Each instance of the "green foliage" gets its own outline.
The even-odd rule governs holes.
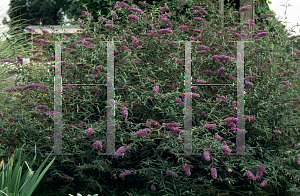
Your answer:
[[[270,32],[258,42],[245,43],[245,77],[254,73],[258,75],[251,80],[253,87],[245,86],[245,116],[255,116],[255,120],[245,120],[247,153],[255,153],[255,156],[231,156],[224,153],[220,148],[225,145],[235,152],[236,135],[224,121],[224,116],[236,117],[236,112],[231,105],[236,98],[236,89],[228,86],[224,88],[199,86],[191,92],[198,94],[200,98],[192,97],[193,118],[193,153],[199,152],[202,156],[178,156],[173,153],[183,152],[183,141],[176,141],[177,137],[186,137],[183,133],[170,134],[171,130],[150,125],[151,132],[137,137],[133,133],[145,128],[149,119],[164,123],[178,123],[182,130],[184,126],[184,108],[174,100],[185,88],[183,83],[185,66],[175,61],[184,58],[184,44],[172,45],[166,41],[190,40],[190,37],[198,35],[193,32],[194,27],[203,29],[201,43],[192,43],[193,57],[191,74],[193,78],[193,84],[197,84],[196,78],[219,84],[237,82],[222,74],[207,75],[198,70],[215,70],[226,66],[226,73],[236,76],[236,61],[223,62],[213,61],[209,57],[216,55],[236,56],[236,45],[229,42],[228,38],[233,37],[229,30],[232,26],[237,33],[245,33],[241,28],[232,25],[232,20],[238,20],[233,15],[226,15],[224,23],[228,30],[216,37],[215,32],[222,32],[220,26],[216,24],[217,12],[210,3],[205,1],[200,4],[209,14],[208,18],[198,14],[212,24],[205,27],[205,23],[193,21],[193,17],[189,11],[191,5],[183,6],[179,3],[162,3],[158,6],[168,5],[174,12],[173,27],[163,23],[156,17],[147,22],[139,15],[141,20],[137,22],[128,19],[126,15],[131,14],[128,10],[118,13],[121,22],[111,29],[104,26],[104,23],[85,18],[77,23],[85,27],[83,38],[94,38],[90,42],[95,48],[82,44],[74,44],[74,51],[62,50],[63,83],[96,83],[105,84],[107,80],[107,46],[97,42],[116,38],[123,43],[116,42],[114,81],[115,87],[115,150],[122,146],[132,146],[124,154],[117,158],[110,156],[97,156],[97,149],[91,145],[96,141],[102,141],[103,147],[101,153],[105,152],[107,125],[106,119],[107,99],[107,92],[105,87],[78,86],[74,89],[63,87],[62,101],[63,109],[62,153],[73,153],[73,156],[58,156],[47,174],[53,179],[48,182],[45,178],[36,191],[34,195],[50,195],[72,193],[111,195],[176,195],[219,195],[223,194],[238,195],[299,195],[299,166],[296,159],[299,149],[289,146],[293,144],[299,144],[299,113],[294,114],[290,111],[299,105],[291,105],[290,101],[296,100],[299,92],[299,70],[287,77],[280,78],[274,74],[282,72],[288,73],[294,70],[300,57],[285,54],[284,46],[291,41],[283,35],[274,35],[273,39]],[[4,114],[4,118],[0,120],[0,126],[7,130],[0,133],[4,141],[12,137],[17,139],[15,143],[1,144],[2,153],[0,157],[8,157],[12,152],[4,150],[8,147],[18,147],[25,143],[30,150],[37,142],[39,155],[33,170],[41,165],[46,153],[53,149],[53,114],[41,115],[45,111],[23,104],[45,105],[49,107],[48,111],[53,111],[54,79],[53,61],[46,62],[47,57],[54,56],[54,51],[49,49],[49,54],[43,58],[44,62],[37,65],[42,71],[33,70],[33,66],[20,66],[21,74],[28,84],[37,83],[44,84],[49,90],[38,88],[23,90],[15,102],[3,101],[0,106],[0,112]],[[162,40],[151,37],[140,37],[139,33],[149,31],[148,25],[159,21],[161,29],[170,28],[173,33],[163,34]],[[250,181],[245,173],[250,169],[258,171],[255,165],[261,164],[267,170],[260,180]],[[79,39],[76,33],[61,48],[66,48]],[[195,48],[203,45],[212,51],[200,55]],[[184,162],[191,165],[191,175],[186,177],[183,167]],[[98,65],[104,66],[97,77],[89,77]],[[221,95],[226,95],[227,103],[216,104],[216,99]],[[118,176],[125,170],[134,170],[124,180]],[[263,70],[258,69],[266,62],[270,54],[273,61]],[[146,14],[155,12],[160,14],[157,7],[143,9]],[[210,168],[217,168],[218,176],[216,180],[211,177]],[[214,130],[202,129],[205,124],[218,124]],[[123,116],[120,108],[122,104],[127,106],[128,117]],[[210,151],[210,162],[203,159],[203,151]],[[286,87],[279,82],[288,80],[293,83],[293,87]],[[178,174],[177,179],[166,174],[168,169]],[[78,124],[86,121],[88,125],[66,128],[71,124]],[[134,46],[134,51],[126,51],[121,45]],[[94,132],[91,137],[87,137],[87,128],[92,128]],[[16,122],[9,122],[8,117],[24,119]],[[189,26],[187,31],[177,29],[183,24]],[[145,43],[135,45],[132,36]],[[153,94],[153,86],[159,86],[159,93]],[[271,54],[270,49],[271,43],[278,45]],[[264,187],[259,186],[262,180],[267,180],[268,184]],[[128,89],[119,89],[117,85],[128,85]],[[215,139],[214,135],[219,135],[223,138],[221,142]],[[275,129],[281,130],[281,135],[273,134]],[[175,89],[168,87],[173,84],[180,83]],[[107,20],[112,20],[114,16],[106,15]],[[149,189],[154,183],[156,191]],[[254,52],[257,48],[262,48],[259,53]],[[206,116],[201,115],[201,111],[206,111]],[[227,144],[223,142],[231,140],[232,144]],[[51,38],[58,38],[54,32]],[[250,34],[256,34],[260,31],[256,30]],[[70,65],[75,65],[70,69],[65,68]],[[181,16],[183,9],[187,14]],[[228,173],[228,168],[232,169],[232,173]],[[152,78],[155,83],[149,83]],[[171,53],[175,55],[168,58]],[[135,62],[140,58],[140,63]]]

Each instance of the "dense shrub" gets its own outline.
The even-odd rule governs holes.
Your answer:
[[[63,108],[63,153],[73,153],[73,156],[58,156],[49,171],[49,177],[40,185],[40,190],[47,188],[56,192],[81,193],[91,194],[97,190],[106,195],[117,194],[135,188],[150,191],[142,194],[197,195],[215,195],[228,193],[232,195],[291,194],[299,194],[299,157],[296,161],[299,151],[299,101],[297,102],[299,91],[299,72],[297,68],[299,57],[283,53],[282,46],[270,51],[270,44],[283,46],[289,40],[286,35],[268,34],[268,30],[260,30],[253,20],[237,25],[231,24],[240,17],[230,12],[224,19],[225,28],[221,28],[217,20],[216,11],[209,2],[197,2],[188,6],[190,15],[182,17],[182,21],[172,21],[172,17],[180,10],[181,1],[177,1],[174,5],[166,4],[158,8],[152,8],[141,2],[139,6],[122,2],[113,7],[115,11],[106,17],[99,17],[99,22],[91,25],[88,12],[82,11],[84,19],[78,22],[84,33],[82,37],[77,34],[67,39],[71,42],[64,42],[62,46],[62,70],[64,83],[90,83],[105,84],[107,80],[107,46],[98,42],[111,40],[120,41],[115,43],[114,60],[115,72],[115,142],[116,152],[114,156],[97,156],[98,150],[103,154],[106,144],[106,118],[107,94],[105,86],[63,86],[62,104]],[[2,138],[10,139],[9,143],[3,144],[0,148],[7,150],[6,157],[10,154],[8,147],[18,147],[25,142],[29,149],[38,143],[41,159],[37,161],[37,168],[53,145],[54,109],[53,104],[54,78],[48,76],[54,73],[53,65],[54,55],[54,50],[48,59],[31,59],[41,62],[45,70],[50,67],[51,73],[34,72],[25,75],[27,86],[6,90],[12,93],[19,91],[22,95],[15,103],[7,102],[1,105],[0,111],[3,115],[0,120],[1,134]],[[236,84],[236,44],[228,41],[243,39],[255,41],[245,43],[245,138],[246,152],[256,154],[252,156],[231,156],[229,152],[236,153],[236,86],[192,86],[193,129],[193,153],[201,153],[201,156],[178,156],[173,153],[183,153],[184,141],[184,100],[185,47],[184,43],[178,44],[179,40],[201,41],[201,43],[192,43],[192,84],[208,83],[213,84]],[[55,33],[45,32],[46,39],[54,39],[58,37]],[[246,30],[249,25],[255,28],[251,32]],[[45,47],[54,43],[45,42]],[[22,73],[26,73],[23,66]]]

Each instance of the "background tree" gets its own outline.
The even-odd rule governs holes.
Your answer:
[[[8,25],[10,30],[5,34],[13,36],[24,30],[26,26],[33,25],[40,25],[40,22],[45,25],[59,25],[64,18],[63,13],[69,8],[70,4],[67,0],[11,0],[9,5],[10,7],[7,13],[10,19],[10,22],[5,16],[2,22],[4,25]],[[18,42],[24,41],[26,39],[31,39],[26,36],[19,36]],[[26,22],[19,23],[24,20]],[[15,26],[17,28],[11,28]]]

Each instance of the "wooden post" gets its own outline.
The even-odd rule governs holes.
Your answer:
[[[221,27],[224,28],[224,21],[223,16],[224,18],[224,0],[219,0],[219,11],[221,15],[222,19],[221,20]]]

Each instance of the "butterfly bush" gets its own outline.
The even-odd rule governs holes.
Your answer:
[[[179,24],[175,27],[171,20],[173,13],[167,13],[161,14],[157,20],[152,22],[148,27],[154,29],[146,31],[148,33],[140,33],[139,37],[124,35],[120,38],[129,40],[133,42],[130,47],[130,43],[120,44],[120,49],[113,54],[117,54],[131,50],[134,53],[139,52],[139,47],[135,44],[144,43],[143,38],[154,38],[166,39],[176,32],[191,32],[195,34],[186,39],[195,40],[204,40],[207,35],[205,35],[206,30],[212,23],[206,21],[205,17],[208,16],[208,12],[203,8],[201,2],[196,2],[192,8],[191,13],[198,17],[191,17],[193,21],[200,25],[193,27],[189,24]],[[135,5],[131,6],[123,2],[117,1],[114,9],[118,9],[117,12],[111,11],[112,18],[119,20],[118,11],[120,10],[124,11],[126,20],[131,19],[130,23],[134,23],[141,20],[136,14],[140,14],[144,17],[142,20],[146,19],[146,14]],[[165,123],[161,126],[158,121],[148,121],[146,129],[142,129],[134,133],[134,136],[140,136],[151,131],[150,126],[153,125],[159,129],[162,127],[174,134],[183,132],[177,123]],[[195,48],[198,54],[203,56],[206,55],[215,63],[227,63],[232,60],[236,60],[234,57],[222,55],[215,55],[215,50],[211,50],[206,46],[202,45]],[[238,33],[238,31],[231,28],[229,34],[236,38],[241,38],[251,36],[256,41],[262,41],[258,38],[263,38],[269,34],[261,30],[259,33],[249,34]],[[30,89],[41,90],[45,90],[45,87],[35,83],[34,85],[11,88],[8,92],[17,91],[24,91]],[[225,74],[229,78],[235,80],[236,78],[226,72],[226,67],[222,67],[214,71],[204,69],[202,73],[214,74],[213,73]],[[266,169],[260,165],[256,167],[260,170],[256,174],[255,178],[250,170],[246,173],[249,178],[255,180],[261,179]],[[246,87],[254,87],[255,81],[259,76],[253,72],[251,76],[244,78]],[[226,122],[226,126],[230,126],[233,131],[239,130],[234,122],[238,118],[226,116],[224,120]],[[113,24],[101,24],[104,23],[113,23],[104,17],[98,17],[99,23],[103,26],[103,31],[116,26]],[[72,46],[80,44],[93,48],[92,39],[88,38],[84,40],[77,40]],[[39,105],[28,103],[24,103],[28,107],[46,110],[50,108],[45,105]],[[132,147],[121,146],[115,153],[114,156],[117,157]],[[165,54],[170,58],[174,58],[175,63],[184,63],[186,59],[179,59],[173,54]],[[92,70],[91,76],[97,77],[103,67],[99,66]],[[179,106],[185,106],[185,103],[178,97],[171,97],[173,104],[174,100]],[[97,148],[99,153],[102,149],[102,141],[95,141],[92,146]],[[267,63],[272,63],[274,59],[268,58],[262,67],[258,67],[260,72],[266,69]],[[250,20],[243,26],[246,31],[248,26],[257,27],[254,20]],[[124,117],[128,117],[128,108],[121,104],[120,107]],[[210,168],[212,178],[217,180],[217,172],[216,168]],[[218,124],[205,124],[202,129],[214,129]],[[185,164],[183,168],[187,176],[191,176],[190,168]],[[92,18],[91,14],[79,9],[83,17]],[[206,161],[210,161],[209,151],[204,151],[203,156]],[[83,123],[68,125],[67,128],[77,126],[84,126],[88,124],[84,122]],[[134,170],[127,170],[119,175],[123,177],[130,174]],[[241,13],[251,9],[251,4],[240,9]],[[47,43],[47,40],[37,39],[33,39],[34,43]],[[226,146],[222,146],[222,150],[228,154],[232,151]],[[165,12],[169,10],[168,5],[159,9],[160,12]],[[218,101],[226,104],[226,97],[222,95]],[[279,83],[288,86],[293,86],[289,81],[283,81]],[[7,119],[12,123],[21,119],[11,117]],[[178,177],[173,171],[168,170],[167,174],[171,176]],[[221,36],[225,34],[225,30],[211,35]],[[154,95],[159,91],[159,87],[154,85],[153,90]],[[93,128],[88,128],[87,133],[90,137],[93,133]],[[2,59],[1,61],[14,63],[14,59]],[[199,98],[200,94],[192,93],[191,98]],[[219,132],[214,138],[220,141],[222,140]],[[259,48],[255,50],[254,55],[264,51]],[[255,120],[255,117],[246,116],[245,120]],[[236,110],[236,101],[232,101],[232,108]],[[22,60],[20,56],[16,56],[18,61],[22,66]],[[36,58],[30,59],[34,61],[42,62],[42,59]],[[260,185],[262,187],[266,185],[268,181],[264,180]],[[300,165],[300,153],[297,155],[298,165]],[[221,143],[232,145],[231,141],[225,141]],[[198,79],[197,82],[202,83],[207,83],[206,81]],[[291,101],[291,104],[299,104],[299,101]],[[277,76],[286,76],[287,73],[281,73]],[[234,11],[231,15],[237,15],[239,11]],[[35,31],[27,26],[27,30],[33,32]],[[176,1],[185,5],[186,1]],[[183,138],[175,136],[179,142]],[[216,38],[209,39],[210,42],[214,42]],[[154,79],[152,78],[149,83],[154,84]],[[157,190],[153,184],[150,189]],[[66,86],[65,89],[71,88],[76,89],[71,86]],[[42,112],[44,114],[54,112],[52,111]],[[197,90],[197,87],[192,86],[192,90]],[[70,65],[65,69],[74,67],[74,65]],[[140,5],[145,5],[147,3],[139,2]],[[178,86],[174,86],[167,86],[174,89]],[[259,59],[256,55],[255,59],[258,63]],[[231,168],[228,168],[227,172],[232,172]],[[274,133],[281,134],[277,129]],[[263,15],[263,17],[274,17],[267,15]],[[169,45],[174,45],[174,43],[169,41]],[[186,94],[182,93],[178,96],[184,96]],[[0,119],[4,117],[0,112]],[[44,35],[50,32],[43,31]],[[201,115],[206,115],[206,112],[202,112]],[[295,49],[297,55],[300,51]],[[169,24],[171,28],[166,28]],[[102,37],[106,40],[106,35]],[[255,2],[254,5],[260,4]],[[161,27],[165,29],[157,29]],[[143,61],[139,60],[140,64]],[[293,74],[296,72],[289,72]],[[230,37],[228,40],[232,40]],[[250,83],[248,80],[252,80]],[[3,127],[1,131],[5,129]],[[117,41],[116,37],[114,40]]]

